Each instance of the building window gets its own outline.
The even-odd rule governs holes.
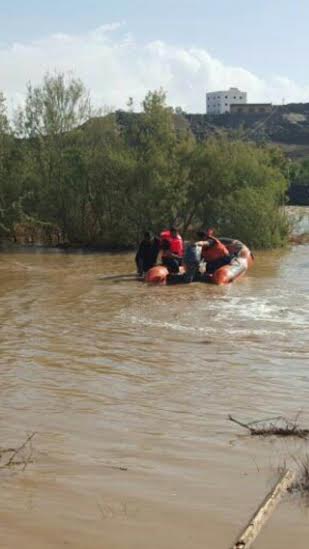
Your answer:
[[[225,107],[228,107],[228,103],[225,103]]]
[[[225,99],[228,99],[228,96],[226,94]]]
[[[242,100],[243,98],[241,95],[239,99]]]

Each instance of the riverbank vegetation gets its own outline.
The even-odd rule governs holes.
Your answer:
[[[0,239],[86,246],[127,247],[135,245],[144,230],[149,229],[157,232],[175,222],[186,237],[190,230],[211,225],[217,228],[218,233],[241,239],[253,247],[273,247],[285,244],[288,236],[288,223],[283,210],[287,185],[287,166],[284,156],[278,149],[243,141],[240,137],[230,137],[221,132],[203,142],[195,140],[179,109],[175,111],[166,104],[164,91],[149,92],[146,96],[140,113],[133,113],[133,100],[128,101],[128,112],[97,112],[92,108],[89,96],[81,81],[58,74],[45,76],[41,86],[28,85],[25,103],[15,112],[13,121],[8,120],[4,97],[0,95]]]

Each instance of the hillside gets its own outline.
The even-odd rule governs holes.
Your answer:
[[[274,107],[272,113],[264,115],[248,114],[229,114],[215,116],[192,114],[187,114],[183,115],[195,136],[199,139],[204,139],[211,135],[219,133],[223,131],[228,132],[239,132],[239,137],[260,142],[268,142],[282,147],[289,157],[293,160],[301,160],[309,159],[309,103],[304,104],[291,104]],[[309,205],[309,189],[308,185],[292,183],[289,190],[289,199],[291,204],[305,205]]]
[[[271,114],[262,115],[252,114],[228,114],[217,116],[212,115],[188,114],[183,115],[197,138],[202,139],[214,133],[224,131],[239,131],[241,135],[253,140],[270,142],[281,145],[291,158],[296,159],[309,157],[309,103],[301,103],[299,104],[291,104],[279,106],[275,106]]]
[[[291,160],[300,161],[309,159],[309,103],[299,103],[278,106],[274,106],[273,111],[264,115],[258,114],[232,114],[228,113],[223,115],[192,114],[176,111],[175,118],[175,125],[178,132],[190,129],[198,140],[203,140],[213,135],[226,134],[238,134],[240,139],[265,143],[270,143],[282,147]],[[290,185],[289,196],[290,204],[309,205],[309,186],[294,182]],[[133,120],[139,117],[139,113],[116,111],[116,120],[120,127],[129,127]]]
[[[175,124],[178,130],[189,128],[198,139],[202,140],[212,135],[224,132],[239,132],[240,137],[259,142],[270,142],[278,145],[282,147],[292,159],[300,159],[309,158],[309,103],[299,103],[278,106],[274,106],[272,113],[263,115],[259,114],[232,114],[228,113],[223,115],[192,114],[183,112],[178,112],[175,116]],[[120,126],[127,126],[132,121],[132,117],[138,117],[139,113],[134,113],[122,111],[117,111],[116,114],[117,121]]]

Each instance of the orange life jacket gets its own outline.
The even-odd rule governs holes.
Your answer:
[[[210,247],[206,246],[205,245],[202,249],[202,256],[205,261],[209,263],[216,261],[229,255],[229,251],[225,245],[218,239],[214,237],[212,237],[207,240],[210,240],[214,242]]]
[[[179,235],[175,236],[177,237],[171,237],[170,240],[170,246],[171,252],[181,257],[183,257],[184,253],[184,245],[182,237]]]
[[[182,237],[179,235],[175,236],[177,237],[172,237],[170,231],[163,231],[160,235],[161,243],[164,239],[165,240],[169,241],[170,245],[170,252],[179,256],[182,257],[184,256],[184,245]]]

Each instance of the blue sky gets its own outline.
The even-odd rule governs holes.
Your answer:
[[[164,71],[168,59],[174,80],[181,86],[181,77],[186,60],[182,59],[182,70],[177,74],[180,50],[188,52],[195,48],[221,63],[228,71],[223,78],[222,66],[219,78],[210,78],[210,85],[234,83],[228,79],[235,77],[228,67],[237,67],[274,86],[274,99],[279,100],[280,93],[277,80],[274,84],[273,78],[283,77],[287,80],[281,90],[286,96],[289,89],[288,81],[292,82],[291,93],[300,94],[295,99],[309,98],[309,72],[306,67],[309,53],[309,0],[190,0],[158,0],[151,2],[136,0],[52,0],[0,0],[0,58],[5,54],[5,61],[15,42],[29,48],[34,41],[46,42],[51,35],[84,36],[85,46],[91,32],[100,26],[115,23],[122,23],[108,38],[111,48],[116,48],[129,33],[135,44],[135,57],[141,54],[141,64],[145,58],[145,48],[149,44],[160,41],[168,48],[174,48],[174,53],[165,53]],[[48,67],[47,57],[50,53],[52,46],[41,45],[40,64],[41,69]],[[30,49],[28,55],[30,79],[38,77],[40,71],[35,71]],[[252,93],[264,99],[262,88],[257,86]],[[78,60],[72,56],[73,69],[79,73]],[[57,59],[51,56],[50,61],[52,68],[57,68]],[[4,84],[4,88],[14,93],[14,86]],[[171,76],[162,79],[164,84],[171,81]],[[139,84],[135,83],[131,91],[139,90]],[[13,61],[18,64],[18,56],[14,52]],[[132,80],[134,69],[132,64],[132,72],[128,81]],[[207,84],[207,79],[201,79],[201,84]],[[156,54],[162,60],[162,51]],[[140,84],[145,79],[141,73]],[[8,74],[2,75],[0,66],[0,79]],[[247,81],[240,78],[240,83]],[[157,74],[160,81],[160,70]],[[196,55],[192,62],[196,63]],[[85,75],[85,67],[81,72]],[[121,61],[117,58],[116,65]],[[158,81],[158,87],[163,83]],[[17,94],[22,92],[16,89]]]

